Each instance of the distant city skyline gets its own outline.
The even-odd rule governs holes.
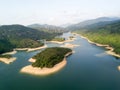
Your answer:
[[[17,24],[27,25],[36,23],[41,24],[58,25],[69,24],[81,22],[81,21],[95,18],[102,17],[120,17],[120,0],[0,0],[0,25]]]

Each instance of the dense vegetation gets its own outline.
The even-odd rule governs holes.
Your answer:
[[[48,48],[43,51],[40,53],[39,53],[32,58],[36,59],[36,62],[31,65],[34,67],[42,67],[40,68],[46,67],[51,68],[52,67],[63,60],[65,54],[67,54],[67,53],[72,51],[73,50],[66,48],[54,47],[52,48]]]
[[[18,45],[17,43],[17,48],[27,48],[25,47],[33,48],[43,46],[44,44],[34,40],[30,39],[22,39],[24,40],[20,40],[19,43]]]
[[[59,37],[55,37],[55,38],[51,40],[53,41],[57,41],[61,42],[65,41],[65,38]]]
[[[88,27],[86,30],[86,28],[82,30],[77,30],[77,33],[83,34],[82,35],[87,37],[92,41],[102,44],[107,44],[114,48],[114,51],[119,54],[120,54],[120,21],[116,21],[116,22],[102,26],[100,27],[101,26],[95,27],[93,27],[88,29]]]
[[[43,45],[43,43],[42,43],[38,40],[45,39],[50,40],[54,38],[56,36],[61,34],[63,33],[56,33],[58,32],[51,34],[53,33],[49,33],[42,31],[41,31],[34,29],[30,28],[20,25],[2,25],[4,26],[0,26],[0,54],[1,54],[5,52],[12,51],[14,47],[15,48],[31,48],[38,47]]]
[[[4,58],[8,58],[8,59],[12,57],[11,55],[0,55],[0,57]]]
[[[1,53],[12,51],[15,46],[11,44],[8,40],[0,40],[0,54],[3,54]]]

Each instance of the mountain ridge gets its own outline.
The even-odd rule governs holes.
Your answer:
[[[83,28],[89,25],[90,25],[101,22],[106,22],[113,21],[120,20],[120,18],[118,17],[99,17],[99,18],[87,20],[81,22],[76,24],[71,25],[65,28],[68,30],[74,30]]]

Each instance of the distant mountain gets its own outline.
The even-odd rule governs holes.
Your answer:
[[[28,27],[35,28],[39,27],[40,28],[44,28],[53,27],[51,25],[43,24],[44,25],[38,24],[33,24],[26,26]]]
[[[41,31],[27,27],[20,25],[2,25],[4,26],[0,26],[0,54],[6,52],[6,51],[10,51],[14,48],[25,48],[30,47],[28,48],[32,47],[30,48],[38,47],[42,45],[39,41],[38,43],[38,40],[43,39],[51,40],[52,39],[56,36],[59,35],[61,35],[61,33],[54,33],[52,34],[47,32]]]
[[[43,25],[39,24],[33,24],[26,26],[28,27],[39,30],[39,31],[52,32],[50,33],[59,32],[64,32],[64,28],[56,26],[44,24]]]
[[[94,19],[84,21],[77,24],[72,25],[67,27],[67,29],[72,30],[77,30],[83,28],[87,26],[89,26],[93,24],[104,22],[106,22],[104,24],[109,22],[110,24],[110,20],[112,22],[113,21],[120,20],[120,18],[116,17],[102,17]]]
[[[73,24],[69,23],[68,23],[66,24],[61,25],[59,26],[65,28]]]
[[[115,20],[117,21],[107,21],[95,23],[94,24],[88,25],[80,29],[94,29],[103,27],[110,24],[113,24],[120,21],[120,20]]]
[[[114,21],[100,22],[95,24],[89,25],[81,29],[80,28],[80,32],[81,30],[84,31],[84,30],[87,31],[93,32],[97,32],[101,31],[109,33],[107,32],[112,33],[120,34],[120,20],[116,20],[118,21]],[[78,30],[78,31],[79,31],[79,30]]]

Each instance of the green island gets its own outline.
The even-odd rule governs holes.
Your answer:
[[[34,75],[46,75],[54,73],[58,71],[63,68],[66,64],[67,63],[66,58],[68,56],[72,54],[72,50],[67,48],[57,47],[51,47],[53,48],[48,48],[34,56],[30,59],[29,58],[29,62],[30,60],[34,60],[30,62],[33,62],[32,65],[30,65],[23,67],[20,71],[20,72]]]
[[[52,41],[56,41],[61,42],[65,41],[65,38],[59,37],[54,37],[56,38],[52,39]]]
[[[45,67],[50,68],[55,67],[53,66],[61,62],[64,58],[67,53],[72,52],[72,50],[68,48],[56,47],[52,47],[54,48],[48,48],[34,56],[33,59],[36,59],[36,63],[35,61],[32,65],[34,67],[38,67],[42,68]]]
[[[76,30],[75,32],[84,36],[88,38],[92,41],[96,43],[105,44],[103,45],[108,45],[113,48],[114,48],[114,52],[118,54],[120,54],[120,21],[116,21],[116,22],[110,24],[99,26],[95,25],[95,28],[93,24],[93,27],[92,25],[86,28],[80,29],[81,30]]]

